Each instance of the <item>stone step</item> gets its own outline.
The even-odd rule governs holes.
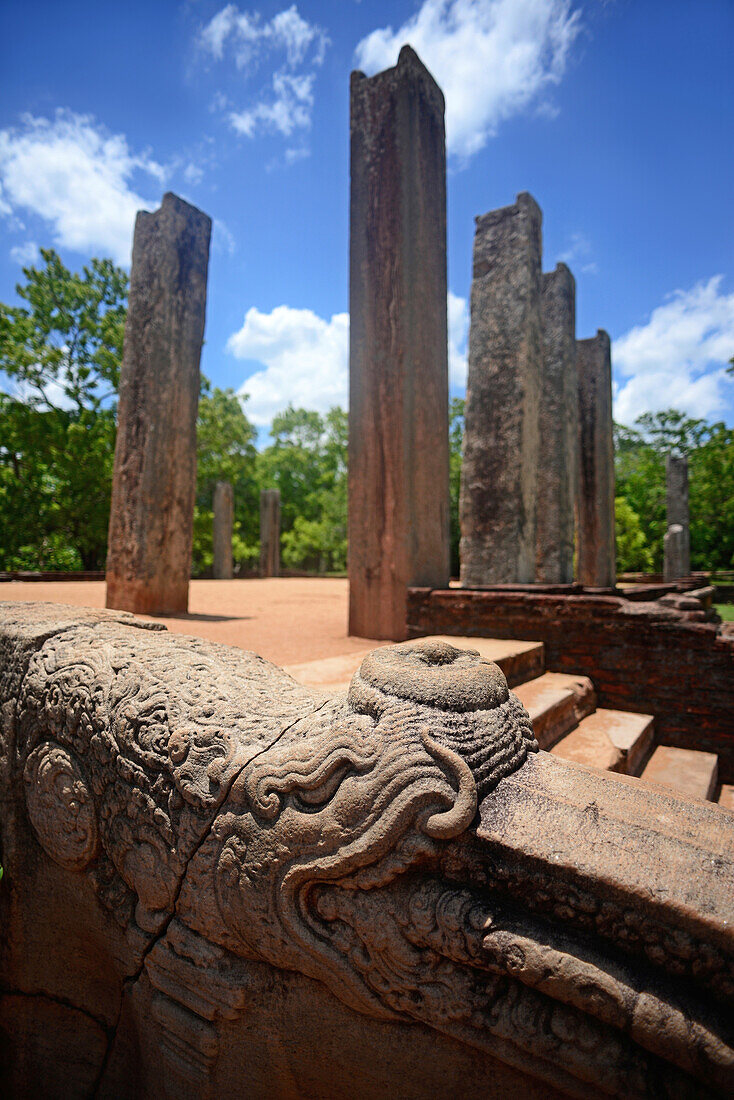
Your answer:
[[[566,735],[551,748],[552,754],[567,760],[610,771],[633,775],[637,774],[652,746],[654,731],[654,721],[652,716],[598,708],[595,712],[582,719],[577,727]]]
[[[541,748],[548,749],[595,710],[596,700],[594,688],[590,679],[580,675],[546,672],[541,676],[515,687],[515,693],[529,712],[535,734]]]
[[[728,810],[734,812],[734,786],[725,784],[722,784],[720,790],[719,795],[717,800],[719,805]]]
[[[473,649],[499,665],[511,686],[541,675],[544,668],[544,648],[542,643],[512,640],[446,636],[431,636],[431,640],[443,640],[461,649]],[[287,666],[284,670],[305,686],[331,694],[347,690],[353,674],[359,667],[364,657],[376,647],[371,647],[333,657]]]
[[[706,800],[712,800],[717,785],[718,765],[718,757],[714,754],[701,751],[684,749],[671,746],[660,745],[654,751],[649,761],[641,773],[641,778],[672,788],[688,797]]]

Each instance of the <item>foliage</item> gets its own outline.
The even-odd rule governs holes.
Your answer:
[[[274,418],[271,430],[272,443],[259,454],[259,482],[261,488],[279,488],[281,496],[281,543],[283,563],[288,567],[323,572],[340,572],[346,569],[347,539],[347,466],[348,418],[344,410],[335,406],[324,416],[311,410],[289,408]]]
[[[618,496],[615,500],[615,527],[617,572],[648,572],[652,570],[653,560],[652,552],[646,541],[639,517],[626,499]]]
[[[109,260],[95,260],[79,274],[70,273],[53,250],[41,250],[44,267],[24,267],[25,282],[15,288],[25,306],[0,305],[0,369],[12,384],[14,392],[0,394],[0,569],[103,568],[105,558],[115,434],[114,400],[119,379],[126,304],[127,276]]]
[[[241,399],[231,390],[212,389],[204,379],[199,404],[197,427],[197,486],[194,525],[192,572],[197,575],[211,568],[213,558],[213,496],[217,479],[232,483],[234,495],[233,558],[235,563],[245,568],[255,568],[259,554],[259,487],[257,477],[257,455],[254,444],[256,431],[245,415]]]
[[[723,424],[689,418],[675,409],[641,416],[632,428],[615,426],[616,495],[625,499],[637,517],[646,543],[652,554],[653,569],[660,572],[663,561],[663,538],[666,530],[665,459],[668,451],[688,456],[691,547],[692,569],[725,569],[734,566],[734,433]]]

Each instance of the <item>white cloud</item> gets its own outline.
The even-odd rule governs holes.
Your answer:
[[[324,30],[302,18],[295,5],[278,13],[268,21],[262,21],[259,12],[240,11],[236,5],[230,4],[218,12],[198,34],[199,47],[219,62],[228,54],[234,59],[236,67],[248,77],[253,75],[265,57],[282,54],[282,62],[275,68],[247,106],[240,110],[230,109],[231,103],[221,92],[214,98],[217,109],[228,109],[228,122],[239,135],[251,138],[260,132],[277,132],[288,138],[295,130],[310,128],[313,103],[314,68],[322,63],[329,40]]]
[[[272,85],[273,95],[258,102],[252,107],[239,112],[234,111],[229,114],[229,121],[236,132],[247,137],[253,137],[259,129],[275,131],[287,137],[291,135],[295,129],[306,129],[310,126],[313,101],[313,74],[296,76],[277,71],[272,77]]]
[[[135,214],[140,209],[156,205],[142,198],[133,188],[133,179],[140,171],[160,183],[166,171],[148,155],[132,153],[124,135],[110,135],[93,118],[59,110],[53,120],[23,116],[21,126],[0,131],[0,183],[2,187],[2,207],[36,214],[52,226],[55,244],[82,252],[99,251],[110,254],[117,263],[129,263]]]
[[[467,339],[469,327],[469,313],[467,300],[454,294],[450,289],[448,295],[448,337],[449,385],[452,390],[464,390],[466,386],[467,370]]]
[[[448,151],[466,158],[480,150],[502,122],[526,108],[563,77],[571,46],[580,31],[580,15],[571,9],[570,0],[424,0],[417,13],[395,31],[390,27],[377,29],[357,44],[356,63],[370,75],[395,64],[402,44],[412,45],[445,93],[447,142]]]
[[[617,376],[615,390],[615,416],[620,423],[631,424],[641,413],[675,407],[695,417],[720,417],[727,390],[733,384],[725,372],[728,361],[734,353],[734,294],[721,293],[722,275],[717,275],[685,291],[677,290],[668,297],[664,304],[653,310],[646,324],[635,327],[614,342],[612,352],[614,369]]]
[[[328,321],[309,309],[296,309],[283,305],[266,314],[253,307],[247,311],[242,328],[229,338],[225,349],[239,359],[255,361],[264,365],[249,376],[239,390],[239,394],[248,394],[247,414],[257,427],[268,427],[275,414],[291,404],[324,412],[338,404],[346,408],[348,401],[349,314],[345,313],[334,314]],[[468,328],[467,300],[448,292],[449,335],[449,375],[452,388],[463,389],[466,379],[466,340]]]
[[[347,313],[334,314],[328,322],[309,309],[296,309],[283,305],[266,314],[253,307],[247,311],[242,328],[231,336],[227,343],[227,350],[238,358],[255,360],[263,364],[265,369],[258,370],[245,381],[239,392],[248,395],[247,414],[257,427],[269,426],[273,416],[290,404],[325,412],[334,405],[346,406],[348,387],[348,349],[349,317]]]
[[[10,258],[22,266],[29,266],[35,263],[39,256],[39,252],[38,245],[34,242],[28,241],[24,243],[10,248]]]

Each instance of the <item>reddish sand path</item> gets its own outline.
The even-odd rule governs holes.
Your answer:
[[[196,580],[191,582],[188,616],[142,617],[165,623],[170,631],[201,637],[251,650],[280,665],[295,664],[369,649],[372,643],[367,639],[347,637],[348,581],[340,578],[271,578],[224,581]],[[19,582],[0,582],[0,600],[45,601],[103,608],[105,600],[105,584],[98,581]]]

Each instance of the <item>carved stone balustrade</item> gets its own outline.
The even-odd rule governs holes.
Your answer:
[[[734,816],[709,803],[685,802],[668,790],[562,762],[538,750],[528,717],[495,664],[444,643],[407,642],[367,656],[345,696],[320,697],[254,654],[151,628],[129,615],[39,604],[0,605],[0,1094],[21,1097],[426,1097],[445,1093],[467,1097],[700,1097],[733,1094]]]

